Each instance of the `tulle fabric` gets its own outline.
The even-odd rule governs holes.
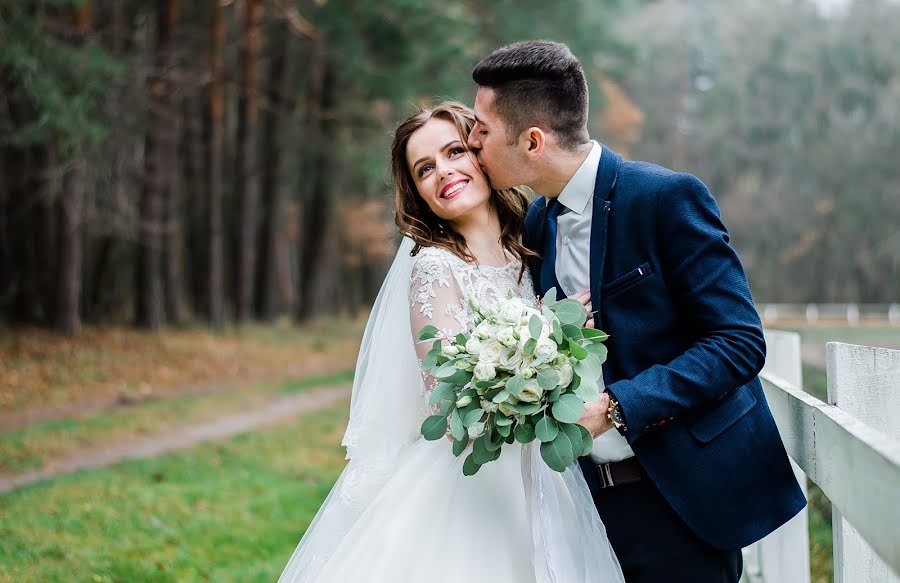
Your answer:
[[[428,414],[409,321],[408,291],[413,259],[409,255],[414,243],[405,237],[377,298],[363,336],[352,393],[349,424],[342,443],[347,449],[348,463],[298,545],[280,577],[279,583],[407,582],[564,583],[620,583],[624,580],[577,464],[560,474],[543,464],[536,446],[505,445],[500,459],[483,466],[475,476],[462,475],[463,457],[453,457],[449,440],[426,441],[418,434],[421,423]]]

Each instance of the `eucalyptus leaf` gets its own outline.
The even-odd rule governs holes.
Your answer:
[[[463,418],[463,425],[466,427],[473,425],[481,420],[482,416],[484,415],[484,411],[480,407],[478,408],[467,412]]]
[[[588,357],[588,351],[583,347],[576,341],[570,339],[568,342],[569,351],[573,357],[580,361]]]
[[[548,442],[554,440],[557,436],[559,432],[559,428],[557,422],[551,417],[545,415],[535,424],[535,436],[542,442]]]
[[[502,390],[496,394],[492,400],[492,402],[498,404],[503,402],[507,400],[510,395],[506,390]],[[507,387],[509,386],[507,383]]]
[[[455,339],[455,343],[464,347],[468,339],[465,334],[461,333],[458,333]]]
[[[588,352],[595,355],[600,359],[601,363],[606,361],[608,353],[608,350],[606,346],[600,343],[592,343],[585,347]]]
[[[553,306],[553,309],[560,321],[562,325],[569,324],[580,327],[584,324],[587,318],[587,312],[583,305],[577,301],[569,299],[564,299]]]
[[[508,393],[517,397],[521,395],[521,392],[524,387],[525,383],[525,379],[520,375],[515,375],[508,380],[506,384],[505,389]]]
[[[564,334],[563,334],[561,325],[558,318],[554,317],[551,323],[553,335],[554,339],[558,346],[561,345],[564,339]]]
[[[584,337],[598,341],[606,341],[610,336],[603,331],[592,328],[583,328],[582,331]]]
[[[502,435],[495,430],[489,431],[486,436],[486,440],[485,444],[486,448],[489,452],[493,452],[500,449],[502,445],[504,436],[506,435]]]
[[[532,339],[540,339],[543,327],[543,323],[538,315],[535,314],[530,317],[528,329]]]
[[[438,329],[432,325],[427,325],[421,329],[418,337],[420,341],[429,340],[435,338],[438,333]]]
[[[558,472],[563,472],[574,462],[575,456],[570,440],[565,433],[560,432],[552,441],[542,443],[540,450],[541,456],[550,468]]]
[[[574,423],[579,420],[584,413],[585,408],[583,400],[577,396],[572,394],[566,394],[561,396],[553,405],[551,410],[554,417],[557,421],[564,423]]]
[[[570,324],[566,324],[562,326],[562,331],[567,337],[578,341],[584,338],[584,336],[582,332],[582,328]]]
[[[541,403],[518,403],[516,406],[518,410],[517,412],[522,415],[531,415],[540,411],[543,406]]]
[[[448,361],[439,367],[433,374],[434,377],[443,380],[446,382],[452,382],[448,380],[459,372],[461,372],[455,365],[455,361]]]
[[[444,379],[442,379],[446,382],[451,383],[457,386],[464,386],[472,379],[473,373],[461,370],[457,370],[455,374]]]
[[[454,456],[459,457],[466,448],[468,444],[468,439],[454,439],[452,448]]]
[[[438,383],[436,388],[430,393],[428,403],[431,407],[440,401],[440,400],[452,398],[454,394],[453,386],[447,383]]]
[[[480,465],[487,463],[492,460],[492,453],[487,447],[487,436],[482,436],[474,440],[473,445],[473,460]]]
[[[421,432],[426,440],[432,441],[440,439],[446,434],[447,428],[447,420],[444,416],[438,415],[431,415],[422,423]]]
[[[581,456],[587,456],[592,452],[594,439],[588,430],[583,426],[579,424],[576,424],[582,439],[582,448]]]
[[[462,418],[458,410],[453,410],[449,417],[451,434],[455,440],[467,440],[467,433],[462,421]]]
[[[432,348],[427,354],[422,363],[422,369],[430,369],[434,367],[437,363],[438,358],[440,355],[440,350],[436,351]]]
[[[541,369],[537,374],[537,381],[540,386],[547,391],[551,391],[556,388],[560,381],[559,374],[554,370],[550,368]]]
[[[595,380],[581,385],[574,390],[574,394],[584,402],[587,403],[595,403],[599,396],[600,390]]]
[[[529,358],[533,356],[535,350],[537,345],[537,340],[533,338],[527,340],[524,346],[524,352],[525,356],[529,357]]]
[[[463,474],[466,476],[471,476],[477,473],[481,466],[474,461],[474,452],[468,455],[464,462],[463,467]]]
[[[493,421],[496,426],[511,426],[513,423],[513,419],[507,417],[501,413],[498,412],[494,414]]]
[[[595,382],[602,374],[602,363],[596,355],[591,354],[578,362],[574,366],[574,370],[581,378],[583,382]]]
[[[555,287],[549,289],[543,297],[542,300],[543,305],[552,307],[557,301],[557,291]]]
[[[550,392],[547,397],[548,402],[552,403],[556,401],[560,396],[563,388],[558,386]]]
[[[496,425],[496,430],[498,434],[505,438],[511,434],[512,430],[512,425]]]
[[[575,458],[585,455],[583,452],[583,441],[582,434],[579,428],[584,429],[583,427],[575,423],[566,423],[564,424],[560,424],[560,431],[566,435],[570,442],[573,452]]]
[[[520,424],[515,427],[514,433],[516,441],[520,443],[525,444],[532,442],[536,438],[534,427],[529,424]]]

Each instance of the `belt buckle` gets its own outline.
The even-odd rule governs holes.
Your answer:
[[[612,475],[611,470],[611,462],[609,463],[605,463],[597,464],[597,472],[599,476],[601,484],[601,488],[605,488],[610,487],[615,485]]]

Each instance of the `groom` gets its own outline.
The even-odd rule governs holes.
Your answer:
[[[468,138],[495,190],[525,184],[541,195],[528,209],[524,244],[541,255],[529,265],[540,295],[555,287],[559,298],[590,289],[595,326],[609,333],[609,357],[603,368],[606,390],[580,421],[596,437],[593,453],[578,460],[628,583],[737,582],[742,572],[741,548],[767,535],[801,510],[805,505],[757,377],[765,358],[764,337],[743,270],[710,192],[698,178],[646,163],[627,161],[606,146],[590,140],[587,130],[588,95],[583,68],[565,45],[546,41],[526,41],[500,48],[477,64],[472,74],[478,88],[475,104],[477,123]]]

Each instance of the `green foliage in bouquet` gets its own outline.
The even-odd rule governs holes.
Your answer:
[[[437,412],[424,421],[420,432],[427,440],[436,440],[451,436],[454,455],[459,456],[472,446],[463,466],[464,475],[473,475],[483,465],[499,458],[503,444],[540,442],[540,454],[550,468],[562,472],[579,457],[591,451],[593,440],[588,430],[576,422],[584,413],[586,403],[595,403],[599,396],[598,382],[608,350],[602,343],[609,337],[602,331],[582,327],[589,316],[582,304],[570,299],[557,300],[553,289],[544,298],[540,310],[531,307],[512,295],[484,308],[472,297],[468,303],[476,318],[472,331],[448,338],[433,326],[426,326],[419,333],[419,341],[435,340],[422,366],[437,380],[427,402]]]

